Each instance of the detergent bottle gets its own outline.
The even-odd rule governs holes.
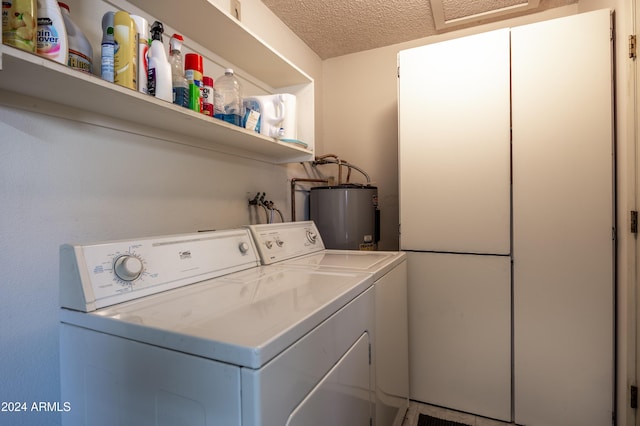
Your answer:
[[[75,69],[92,74],[93,64],[93,48],[85,35],[80,28],[72,20],[69,7],[66,3],[58,2],[65,25],[68,43],[68,66]]]
[[[37,29],[37,4],[36,0],[18,0],[8,1],[6,0],[2,2],[2,40],[4,44],[10,45],[32,53],[36,53],[37,41],[36,43]]]
[[[60,8],[56,0],[38,0],[37,3],[37,53],[40,55],[66,65],[68,64],[68,46],[67,33]]]
[[[283,95],[279,94],[274,95],[252,96],[243,98],[246,105],[258,105],[259,115],[259,122],[256,128],[264,136],[275,138],[280,138],[284,136],[285,130],[282,125],[286,115],[286,109]],[[254,110],[254,107],[249,108]]]

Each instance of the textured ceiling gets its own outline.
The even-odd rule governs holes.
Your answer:
[[[270,9],[312,49],[323,59],[335,57],[421,38],[455,29],[471,26],[575,3],[579,0],[321,0],[261,0]]]

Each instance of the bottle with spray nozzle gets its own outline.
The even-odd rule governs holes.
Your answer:
[[[163,24],[156,20],[151,27],[151,45],[148,52],[148,93],[151,95],[169,102],[173,102],[172,79],[171,68],[168,61],[162,41],[162,35],[164,32]]]

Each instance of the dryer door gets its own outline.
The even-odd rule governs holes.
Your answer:
[[[371,375],[369,357],[369,333],[364,333],[349,350],[294,410],[287,421],[286,426],[324,426],[329,425],[338,426],[366,425],[370,423],[371,416]]]

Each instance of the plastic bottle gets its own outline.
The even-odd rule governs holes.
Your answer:
[[[4,44],[10,45],[32,53],[36,53],[37,41],[36,43],[37,29],[37,4],[36,0],[18,0],[8,1],[6,0],[2,2],[2,40]]]
[[[224,75],[217,79],[214,89],[214,117],[241,127],[243,117],[242,106],[241,87],[239,81],[235,78],[233,69],[227,68]]]
[[[114,12],[106,12],[103,16],[102,20],[103,36],[101,44],[101,75],[102,79],[114,83],[114,55],[115,51],[114,28]]]
[[[187,53],[185,56],[185,76],[189,84],[189,108],[197,112],[202,112],[202,101],[200,89],[202,87],[203,67],[203,57],[194,53]]]
[[[66,3],[58,2],[65,25],[68,43],[68,66],[88,73],[92,73],[93,53],[92,47],[88,40],[82,31],[73,21],[70,14],[70,8]]]
[[[131,18],[135,23],[137,30],[137,83],[139,91],[146,94],[148,93],[148,84],[147,80],[148,72],[148,51],[150,43],[149,36],[149,25],[147,20],[140,16],[134,15],[130,15]]]
[[[68,44],[65,26],[60,9],[56,0],[37,0],[37,53],[40,55],[61,63],[67,66],[68,60]]]
[[[151,27],[152,42],[148,54],[148,73],[147,77],[148,93],[151,95],[169,102],[173,102],[172,79],[171,68],[167,58],[165,49],[162,40],[162,36],[164,29],[161,22],[155,21]]]
[[[137,56],[136,31],[135,24],[128,13],[123,11],[119,11],[114,14],[114,39],[116,44],[116,48],[114,54],[114,82],[119,85],[137,90]]]
[[[203,76],[203,85],[201,89],[202,105],[202,113],[211,117],[215,116],[214,115],[214,104],[213,106],[214,98],[214,82],[213,78],[207,76]]]
[[[183,41],[183,37],[179,34],[173,34],[170,40],[170,55],[169,59],[172,75],[172,81],[173,103],[189,109],[189,84],[185,76],[185,74],[181,51]]]

